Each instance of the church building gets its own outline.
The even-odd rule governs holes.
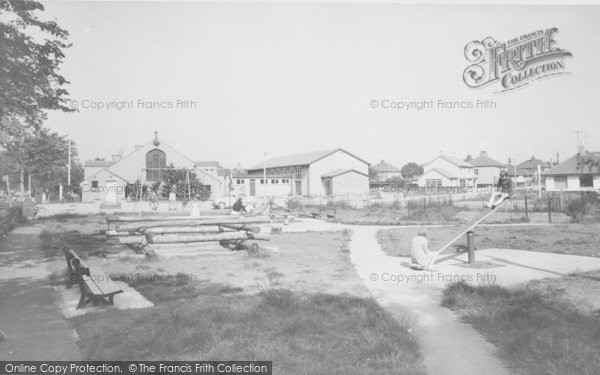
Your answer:
[[[217,162],[195,162],[158,138],[158,134],[156,131],[154,139],[143,145],[135,146],[134,150],[126,155],[113,155],[110,161],[102,160],[87,160],[84,165],[84,180],[80,183],[82,194],[82,202],[98,202],[109,205],[117,205],[122,201],[128,199],[135,199],[136,193],[130,187],[138,182],[147,186],[151,186],[161,181],[163,174],[167,168],[173,167],[192,170],[200,182],[211,194],[210,198],[213,199],[224,195],[227,187],[224,170]]]

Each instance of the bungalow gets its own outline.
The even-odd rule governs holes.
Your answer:
[[[421,176],[417,178],[417,182],[418,186],[430,189],[437,189],[450,187],[467,188],[473,188],[475,185],[474,166],[453,155],[440,155],[423,166],[424,172]]]
[[[591,155],[596,155],[597,160],[600,160],[599,153],[579,153],[541,174],[545,177],[545,187],[547,191],[558,191],[563,190],[578,191],[585,190],[600,189],[600,168],[598,164],[590,163],[586,163],[586,156]]]
[[[369,180],[368,173],[369,163],[345,150],[340,148],[292,155],[268,159],[247,169],[245,173],[237,173],[232,175],[235,191],[251,196],[278,196],[282,197],[291,195],[306,196],[318,196],[363,195],[369,193]]]
[[[538,167],[542,174],[547,171],[552,167],[551,163],[536,158],[533,155],[530,159],[516,165],[517,172],[516,173],[518,182],[522,182],[526,186],[537,185],[538,181]]]

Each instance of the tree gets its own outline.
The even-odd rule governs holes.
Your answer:
[[[67,42],[68,32],[60,27],[53,21],[43,21],[36,16],[45,9],[38,1],[0,0],[0,13],[3,17],[0,23],[0,147],[13,152],[26,136],[30,136],[39,130],[47,115],[45,110],[75,111],[67,105],[68,92],[64,87],[68,82],[59,72],[59,68],[64,58],[63,49],[71,47]],[[41,32],[42,36],[34,36]]]
[[[410,162],[406,164],[401,168],[401,175],[402,175],[404,179],[412,179],[413,177],[422,175],[424,171],[422,166],[414,162]]]
[[[160,194],[165,197],[169,195],[171,191],[175,188],[176,195],[181,198],[188,195],[188,171],[189,175],[190,191],[192,196],[197,195],[202,202],[210,198],[210,191],[199,181],[195,172],[184,168],[175,168],[173,164],[171,164],[168,169],[163,170],[160,185]]]

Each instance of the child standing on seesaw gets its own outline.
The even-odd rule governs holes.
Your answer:
[[[493,192],[488,203],[485,207],[493,209],[495,208],[505,200],[511,197],[513,190],[513,184],[512,180],[508,174],[506,170],[500,171],[500,177],[497,184],[497,191]]]

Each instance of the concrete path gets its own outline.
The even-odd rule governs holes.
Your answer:
[[[352,239],[349,246],[351,258],[360,276],[381,305],[397,317],[405,317],[407,312],[415,320],[417,336],[419,337],[428,373],[432,375],[510,374],[495,355],[495,347],[489,343],[471,326],[461,322],[459,316],[450,310],[440,306],[442,291],[449,282],[463,280],[473,283],[493,283],[506,286],[541,278],[562,276],[577,271],[600,269],[600,259],[587,257],[515,250],[492,249],[476,251],[476,264],[468,265],[465,253],[458,256],[449,255],[444,261],[435,265],[433,271],[416,271],[409,268],[410,258],[390,257],[382,252],[375,236],[381,227],[352,226]]]
[[[0,357],[4,360],[80,360],[81,356],[76,340],[76,335],[66,319],[62,315],[55,302],[55,291],[48,279],[49,274],[43,254],[39,248],[41,227],[20,227],[11,232],[8,237],[0,241],[0,329],[6,334],[6,339],[0,342]]]

